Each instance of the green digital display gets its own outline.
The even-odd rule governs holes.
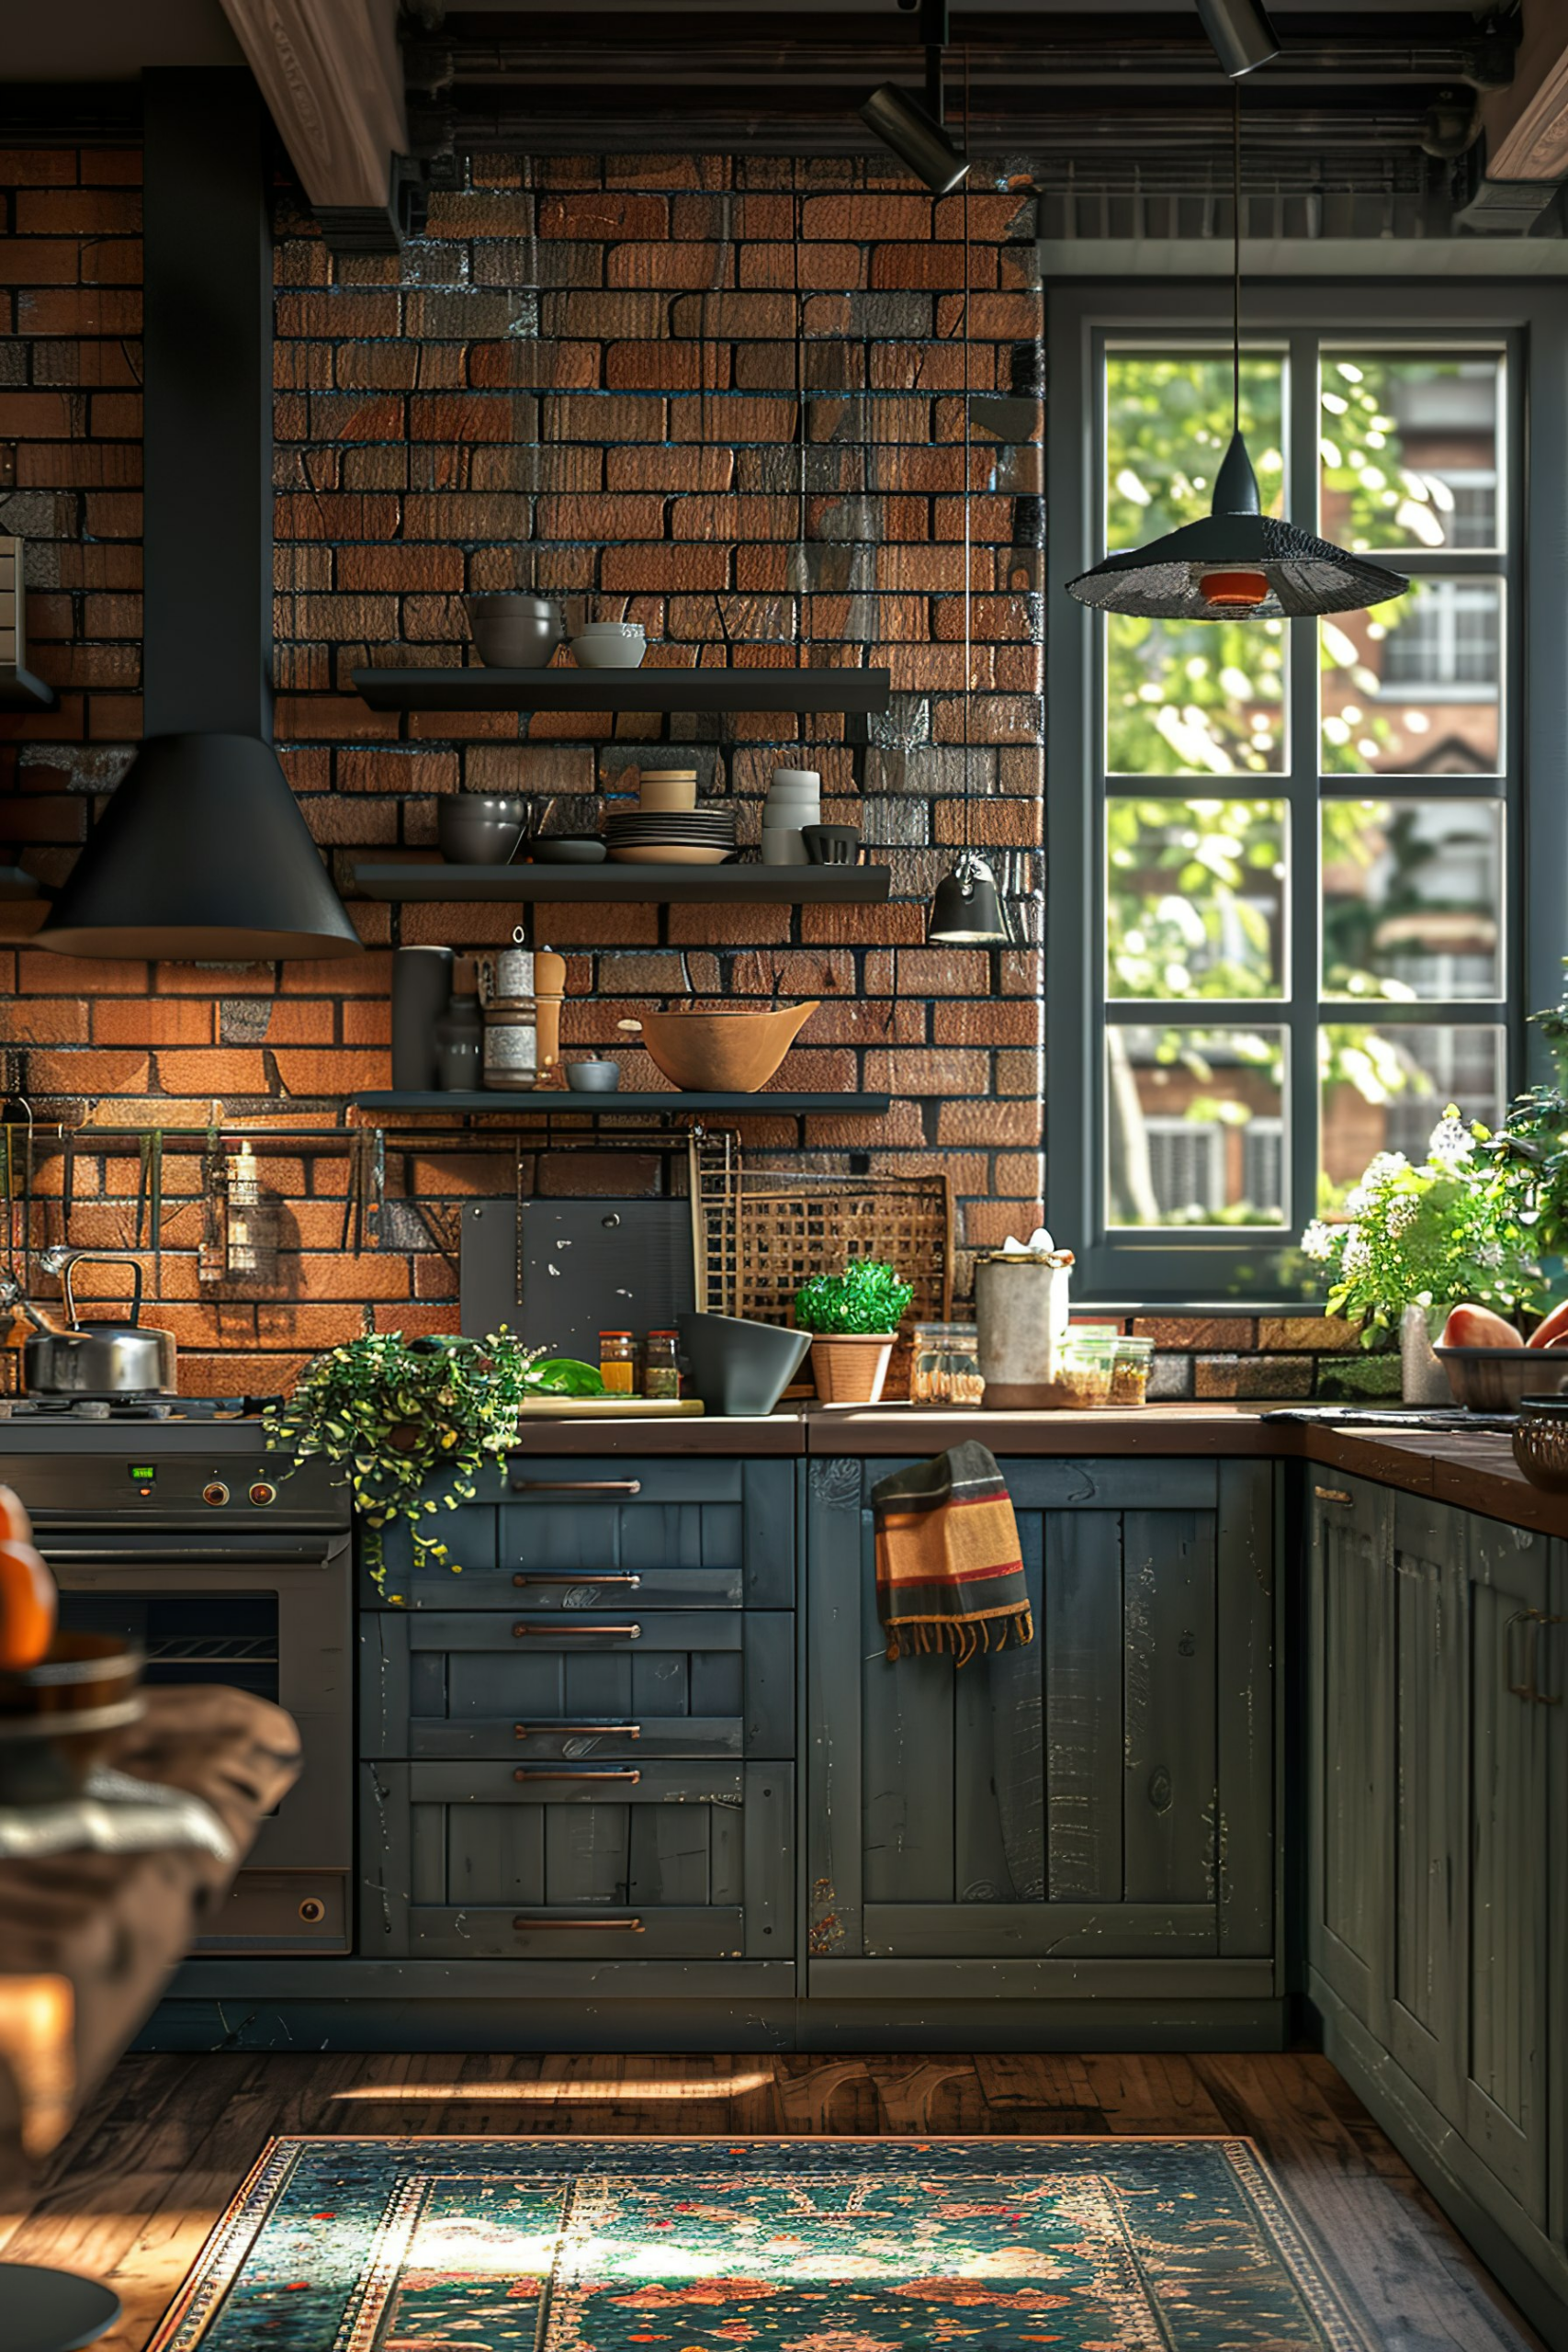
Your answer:
[[[154,1465],[137,1465],[133,1464],[129,1466],[129,1474],[133,1481],[139,1483],[150,1483],[156,1480],[156,1469]]]

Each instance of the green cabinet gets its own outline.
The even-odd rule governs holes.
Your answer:
[[[1275,1943],[1272,1473],[1267,1464],[1192,1460],[1005,1460],[1034,1616],[1035,1640],[957,1668],[948,1654],[886,1660],[874,1593],[872,1486],[896,1464],[828,1459],[809,1465],[807,1514],[807,1800],[809,1991],[871,1996],[1172,1995],[1189,1999],[1271,1996]]]
[[[1325,2047],[1473,2235],[1490,2224],[1568,2291],[1568,2269],[1547,2238],[1568,2183],[1568,2104],[1554,2104],[1549,2065],[1562,2029],[1553,2010],[1568,1951],[1562,1933],[1564,1722],[1559,1640],[1565,1594],[1562,1546],[1537,1532],[1344,1476],[1311,1473],[1308,1520],[1304,1754],[1308,1861],[1306,1938],[1308,1988],[1325,2019]]]

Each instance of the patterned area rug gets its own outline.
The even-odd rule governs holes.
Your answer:
[[[780,2140],[354,2139],[284,2138],[271,2143],[212,2238],[151,2348],[157,2352],[934,2352],[949,2345],[980,2352],[1042,2346],[1085,2352],[1366,2352],[1250,2143],[1234,2139]]]

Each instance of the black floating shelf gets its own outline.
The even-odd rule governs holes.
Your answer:
[[[886,901],[891,870],[885,866],[771,866],[753,862],[705,867],[625,864],[477,865],[377,862],[355,865],[357,887],[372,899],[393,901],[606,903],[868,904]]]
[[[723,1113],[764,1115],[818,1114],[857,1116],[882,1116],[889,1111],[891,1097],[886,1093],[818,1092],[721,1093],[639,1091],[602,1094],[547,1090],[515,1091],[373,1091],[355,1096],[356,1106],[366,1110],[536,1116],[560,1113],[598,1117],[627,1114]]]
[[[19,866],[0,865],[0,902],[40,901],[50,895],[43,885]]]
[[[0,708],[38,708],[50,711],[55,707],[57,699],[54,690],[24,667],[17,665],[0,665]]]
[[[354,687],[373,709],[461,713],[526,710],[538,712],[883,713],[889,707],[890,673],[885,668],[777,669],[702,668],[589,671],[570,667],[524,670],[475,667],[357,669],[352,673]]]

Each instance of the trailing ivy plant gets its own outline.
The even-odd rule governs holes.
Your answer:
[[[895,1332],[914,1295],[911,1285],[901,1280],[891,1264],[873,1260],[850,1261],[842,1273],[812,1275],[796,1292],[794,1305],[796,1327],[819,1335],[886,1335]]]
[[[379,1589],[385,1573],[385,1531],[397,1521],[407,1523],[417,1566],[437,1563],[461,1569],[429,1521],[475,1498],[479,1473],[515,1443],[522,1401],[530,1394],[602,1395],[599,1372],[584,1363],[527,1349],[503,1327],[482,1340],[405,1340],[400,1333],[369,1333],[318,1355],[302,1371],[288,1401],[267,1408],[263,1422],[268,1446],[292,1453],[296,1464],[316,1456],[344,1467],[353,1506],[365,1529],[364,1556]]]

